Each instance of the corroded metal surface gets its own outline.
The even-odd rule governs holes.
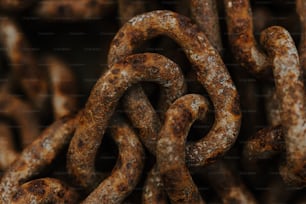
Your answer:
[[[40,0],[15,1],[0,0],[0,26],[0,203],[194,203],[303,203],[306,180],[306,128],[305,91],[303,79],[305,66],[305,0],[292,1],[206,0],[129,1],[125,0]],[[300,47],[298,54],[293,38]],[[222,25],[226,14],[226,26]],[[255,42],[259,35],[260,43]]]
[[[197,143],[187,146],[187,163],[190,165],[202,165],[225,153],[235,141],[240,127],[240,121],[241,117],[239,103],[239,98],[235,87],[218,53],[210,44],[204,34],[200,32],[194,25],[192,25],[189,19],[185,17],[169,11],[153,11],[136,17],[132,19],[122,27],[116,35],[112,42],[108,57],[109,64],[113,64],[119,60],[132,53],[137,47],[139,43],[159,35],[166,35],[181,45],[190,61],[195,69],[198,79],[209,94],[215,109],[215,123],[210,132]],[[222,97],[226,94],[226,98]],[[218,139],[218,143],[214,142]],[[224,98],[224,100],[219,99]]]
[[[168,203],[167,200],[167,195],[164,189],[164,185],[160,176],[160,174],[156,166],[156,164],[150,171],[148,174],[144,185],[142,197],[142,203],[146,204],[155,203],[159,203],[164,204]]]
[[[70,144],[67,157],[68,159],[68,168],[71,174],[74,175],[78,182],[85,188],[93,188],[97,182],[97,176],[95,170],[94,160],[98,148],[101,143],[102,138],[109,120],[112,115],[117,104],[120,98],[127,89],[132,85],[140,81],[153,80],[161,85],[166,89],[168,93],[172,93],[177,94],[177,89],[180,90],[183,85],[184,87],[183,77],[177,65],[170,60],[160,55],[151,53],[144,54],[137,54],[129,56],[118,63],[112,65],[110,69],[99,79],[92,91],[80,120],[74,136]],[[176,97],[169,94],[167,100],[170,104],[171,99]]]
[[[27,182],[20,186],[15,194],[14,194],[10,203],[14,204],[35,203],[45,204],[50,203],[56,203],[75,204],[78,200],[78,196],[75,190],[62,182],[56,179],[48,178],[43,178],[41,179],[37,179]]]
[[[90,204],[101,203],[121,203],[131,192],[139,181],[142,172],[144,161],[144,151],[142,146],[137,136],[134,132],[132,128],[123,120],[117,117],[112,120],[111,127],[111,133],[112,137],[118,145],[119,153],[118,157],[117,162],[110,176],[104,180],[99,185],[82,203]]]
[[[45,130],[33,143],[23,150],[20,156],[15,161],[7,170],[3,176],[1,180],[0,185],[1,203],[9,203],[13,196],[17,191],[19,185],[25,181],[30,179],[47,166],[53,161],[56,156],[69,141],[71,139],[73,131],[75,130],[77,119],[79,117],[75,117],[71,118],[64,118],[57,121]]]
[[[274,26],[263,31],[261,35],[261,42],[267,51],[269,56],[273,59],[273,72],[275,80],[276,92],[278,98],[279,98],[281,110],[281,120],[284,131],[286,144],[286,165],[281,168],[281,175],[290,183],[296,183],[301,185],[305,185],[306,181],[305,169],[306,165],[306,131],[305,98],[305,91],[303,82],[302,71],[299,62],[299,57],[293,41],[289,33],[283,28]]]
[[[283,131],[281,126],[277,126],[273,127],[269,127],[264,129],[262,129],[249,139],[245,145],[244,150],[245,156],[248,158],[269,158],[276,154],[278,154],[283,151],[285,150],[285,143],[284,138]]]
[[[157,145],[156,158],[157,156],[157,166],[167,192],[172,203],[204,203],[204,202],[196,186],[192,180],[191,176],[187,168],[185,160],[185,145],[188,132],[193,122],[197,119],[203,119],[205,116],[208,109],[208,103],[202,96],[189,94],[182,97],[177,100],[170,106],[165,115],[165,122],[159,133],[159,139]]]
[[[222,50],[222,43],[220,34],[219,19],[217,8],[217,1],[213,0],[191,0],[190,2],[190,6],[192,15],[199,27],[206,35],[213,47],[215,47],[220,53]]]
[[[227,28],[229,33],[229,39],[232,52],[238,63],[243,67],[254,73],[258,74],[266,71],[271,63],[267,55],[261,50],[256,42],[253,32],[253,26],[251,9],[249,0],[224,0],[224,5],[226,13]]]
[[[283,177],[288,183],[294,183],[297,185],[305,185],[305,152],[306,146],[305,139],[305,106],[304,102],[305,92],[302,78],[303,78],[302,70],[299,61],[299,56],[294,43],[288,31],[280,27],[274,26],[268,28],[261,33],[260,41],[266,53],[261,50],[255,41],[253,30],[252,17],[250,4],[248,0],[224,0],[227,16],[227,25],[229,32],[229,37],[234,55],[239,63],[250,71],[257,75],[268,70],[268,68],[272,68],[276,90],[276,95],[273,95],[268,103],[269,122],[273,125],[282,125],[285,140],[286,152],[286,164],[282,166],[280,170]],[[267,133],[267,129],[258,134],[268,137],[264,139],[261,135],[260,140],[270,141],[275,136],[274,132]],[[297,9],[303,25],[303,5],[302,1],[297,1]],[[270,144],[262,149],[268,148],[272,148]],[[303,52],[301,52],[301,59],[303,62]],[[302,34],[301,47],[303,42],[303,36]],[[279,149],[276,145],[273,149]],[[251,148],[249,145],[246,149]]]

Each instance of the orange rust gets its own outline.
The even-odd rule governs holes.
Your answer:
[[[68,186],[63,182],[56,179],[50,178],[43,178],[41,179],[36,179],[25,183],[20,186],[17,191],[12,197],[10,203],[14,204],[35,203],[45,204],[50,203],[58,203],[73,204],[77,203],[78,199],[78,195],[75,190]]]
[[[0,203],[9,203],[13,196],[18,190],[19,185],[30,179],[35,176],[39,173],[50,164],[62,149],[71,140],[72,134],[75,129],[78,120],[78,116],[70,118],[63,118],[53,123],[53,124],[43,131],[41,135],[32,143],[24,149],[18,158],[6,171],[3,176],[0,183],[0,190],[1,198]]]
[[[185,162],[185,145],[188,132],[193,122],[197,119],[204,119],[205,116],[208,109],[208,103],[203,96],[193,94],[189,94],[178,99],[170,106],[165,115],[165,121],[159,133],[159,139],[157,145],[156,155],[157,161],[157,167],[168,195],[172,203],[204,203],[199,192],[192,179]]]
[[[281,126],[276,126],[274,127],[270,127],[262,129],[249,139],[245,145],[244,150],[244,155],[248,158],[269,158],[278,153],[285,151],[285,143],[284,138],[283,131]]]
[[[143,142],[150,152],[154,152],[157,136],[158,131],[160,128],[160,122],[158,116],[150,102],[147,98],[141,86],[137,84],[132,87],[128,89],[124,96],[124,107],[128,117],[132,123],[139,131],[139,136]],[[121,24],[125,23],[136,15],[145,12],[145,1],[139,1],[133,2],[126,0],[118,0],[118,6]],[[166,95],[163,93],[159,101],[165,102],[162,97]],[[183,94],[184,89],[179,91]],[[161,109],[160,105],[158,109]],[[153,125],[147,125],[151,123]],[[139,100],[141,98],[144,100]]]
[[[211,45],[204,34],[199,32],[198,28],[191,24],[189,19],[176,13],[169,11],[164,11],[160,10],[146,13],[135,17],[125,24],[119,31],[114,38],[112,42],[108,57],[108,61],[110,65],[129,55],[143,42],[159,35],[165,35],[176,41],[182,47],[193,66],[196,72],[198,80],[207,91],[213,103],[215,110],[215,122],[210,132],[197,143],[187,146],[187,163],[190,165],[204,165],[212,161],[226,152],[235,141],[240,127],[240,122],[241,116],[239,104],[239,98],[235,87],[218,53]],[[227,138],[223,140],[220,138]]]
[[[167,197],[166,193],[164,189],[164,186],[162,181],[158,170],[156,166],[156,164],[150,171],[147,176],[143,189],[142,198],[142,203],[147,204],[167,204]]]
[[[280,103],[276,94],[275,89],[267,88],[267,98],[265,102],[265,106],[268,123],[271,126],[276,126],[281,124],[281,114]]]
[[[233,54],[236,60],[240,65],[248,70],[253,73],[258,74],[263,74],[271,64],[267,55],[261,50],[256,42],[255,38],[253,34],[253,26],[251,9],[249,0],[224,0],[224,4],[226,15],[227,26],[230,44]]]
[[[191,12],[192,16],[201,30],[204,32],[214,48],[215,48],[221,53],[223,48],[222,47],[222,43],[220,34],[219,19],[217,7],[217,2],[214,0],[191,0],[190,3]]]
[[[113,40],[109,56],[110,62],[112,61],[112,52],[116,53],[115,57],[127,55],[133,51],[140,42],[153,37],[159,34],[163,34],[175,39],[180,44],[184,47],[186,43],[197,36],[198,30],[194,28],[186,22],[184,22],[186,27],[191,28],[185,32],[186,36],[180,37],[172,37],[177,33],[181,33],[181,31],[177,31],[167,24],[166,18],[162,19],[163,14],[164,16],[168,11],[160,11],[158,12],[152,12],[136,17],[128,22],[117,34]],[[143,135],[143,141],[147,148],[154,154],[156,142],[153,140],[160,126],[160,122],[156,120],[159,118],[154,112],[153,108],[149,106],[144,94],[140,92],[139,87],[137,92],[129,91],[125,98],[125,106],[129,116],[135,127],[139,129],[141,135]],[[156,194],[149,196],[144,191],[143,197],[145,201],[148,196],[151,203],[154,198],[156,202],[161,202],[156,199],[163,192],[159,192],[158,188],[153,187],[151,180],[158,180],[161,178],[153,178],[149,177],[145,187],[149,191]],[[202,142],[206,146],[211,147],[215,150],[219,148],[212,147],[217,143],[210,144],[208,141],[211,139],[207,138]],[[219,156],[223,153],[217,153],[203,148],[202,151],[212,152],[212,155]],[[138,18],[145,22],[139,22],[139,25],[133,25],[133,21]],[[235,114],[240,115],[239,109],[239,105],[235,103]],[[121,49],[121,46],[124,50],[128,47],[129,51],[124,51],[118,55],[117,49]],[[201,141],[195,144],[199,146],[193,150],[197,153],[201,146]],[[160,15],[160,20],[150,22],[154,17]],[[185,50],[188,54],[187,48],[192,50],[197,46],[190,45],[191,48],[185,46]],[[171,21],[173,13],[169,12],[169,23]],[[147,15],[152,18],[145,19],[141,19],[141,17]],[[161,115],[162,114],[167,108],[166,108],[160,110]],[[147,113],[146,116],[139,117],[139,115],[143,115],[143,113]],[[173,18],[175,20],[178,18],[176,13]],[[199,60],[194,64],[199,65]],[[200,40],[203,34],[200,34]],[[205,66],[204,61],[202,66]],[[120,42],[123,45],[119,45]]]
[[[144,161],[144,151],[142,145],[137,136],[131,127],[124,120],[117,116],[111,120],[110,129],[112,137],[118,145],[119,153],[116,165],[112,171],[111,175],[104,180],[99,185],[82,203],[87,204],[105,203],[112,204],[121,203],[131,192],[135,187],[139,180],[142,172]]]
[[[196,9],[203,11],[207,10],[211,13],[192,12],[203,17],[198,21],[202,20],[207,23],[206,30],[198,22],[199,28],[191,24],[188,19],[169,11],[156,11],[144,14],[131,19],[136,14],[144,11],[145,1],[131,2],[119,0],[118,5],[118,12],[122,23],[129,19],[113,40],[110,55],[114,54],[113,60],[109,62],[109,69],[120,64],[120,70],[113,70],[112,77],[106,78],[110,87],[119,80],[125,80],[126,73],[129,69],[121,68],[128,66],[126,60],[133,52],[137,52],[143,42],[158,35],[166,35],[176,42],[168,42],[177,44],[171,48],[164,44],[161,49],[168,49],[167,56],[182,64],[186,64],[185,58],[174,57],[173,47],[177,49],[180,45],[179,51],[183,50],[191,63],[192,70],[185,74],[194,74],[194,80],[201,83],[200,88],[188,90],[192,93],[208,93],[212,103],[212,114],[216,114],[214,124],[207,136],[203,135],[200,140],[191,142],[186,144],[186,153],[183,147],[174,156],[178,156],[185,153],[185,159],[180,163],[175,163],[176,167],[184,164],[184,168],[180,168],[176,171],[171,169],[166,173],[162,171],[164,177],[160,176],[159,168],[156,164],[147,176],[142,197],[143,203],[167,203],[168,199],[165,191],[167,186],[177,179],[178,175],[183,175],[180,181],[184,184],[179,186],[184,189],[184,193],[194,193],[195,197],[199,195],[187,167],[202,166],[208,165],[227,153],[236,139],[240,125],[240,119],[239,98],[223,63],[212,47],[216,45],[214,38],[218,38],[219,31],[213,32],[217,25],[217,20],[212,18],[204,18],[211,15],[216,17],[217,13],[209,9],[221,1],[200,1]],[[240,0],[224,0],[226,10],[230,12],[228,20],[235,25],[229,25],[230,39],[235,41],[232,51],[241,65],[250,70],[257,76],[266,71],[273,70],[278,91],[271,91],[266,99],[266,109],[269,123],[272,127],[264,128],[247,141],[243,154],[249,157],[266,157],[283,152],[286,159],[281,169],[281,173],[287,182],[305,186],[305,180],[305,147],[303,134],[304,122],[304,104],[301,103],[303,94],[300,87],[294,87],[301,84],[301,70],[296,71],[297,63],[296,64],[297,55],[291,39],[281,28],[270,28],[262,33],[263,44],[267,49],[262,51],[256,43],[253,34],[259,32],[255,28],[253,33],[252,20],[256,20],[256,15],[251,16],[250,1]],[[92,135],[104,133],[105,129],[109,127],[114,129],[112,120],[108,122],[117,106],[117,99],[114,95],[121,101],[125,112],[136,132],[131,134],[135,137],[139,135],[143,143],[152,154],[148,160],[151,166],[151,156],[156,156],[156,144],[159,139],[158,134],[160,127],[164,125],[165,113],[173,101],[185,93],[184,84],[168,90],[168,92],[162,92],[158,101],[153,101],[154,109],[141,87],[131,84],[143,80],[139,73],[132,81],[124,82],[128,85],[122,87],[102,88],[106,90],[104,96],[98,88],[92,91],[91,96],[96,96],[94,100],[89,100],[85,109],[86,113],[82,113],[81,120],[77,119],[69,131],[73,131],[78,126],[82,127],[78,134],[85,139],[74,144],[77,148],[70,152],[68,156],[74,159],[74,162],[79,163],[78,155],[86,154],[88,150],[95,161],[95,155],[92,150],[99,147],[99,141],[92,145]],[[130,169],[126,168],[122,158],[130,157],[132,161],[138,153],[131,148],[128,153],[124,153],[119,158],[111,176],[104,180],[96,173],[91,162],[81,162],[72,168],[68,158],[68,168],[88,169],[88,164],[92,171],[89,175],[88,183],[82,184],[87,175],[77,174],[83,179],[77,179],[77,183],[85,187],[85,191],[80,191],[83,197],[92,190],[88,198],[83,202],[96,203],[124,202],[124,198],[133,199],[141,194],[135,186],[141,173],[143,163],[139,162],[137,167]],[[235,172],[228,169],[226,165],[222,163],[219,167],[209,166],[215,174],[211,176],[211,183],[224,203],[238,202],[243,203],[255,203],[253,198],[248,196],[248,190],[240,185],[241,182]],[[68,115],[76,110],[75,100],[68,97],[76,91],[66,85],[57,82],[55,76],[60,73],[62,78],[71,79],[65,72],[50,68],[49,72],[44,70],[40,78],[48,82],[46,87],[50,89],[50,96],[46,88],[45,96],[53,99],[55,119],[64,115]],[[93,9],[77,7],[83,2],[66,3],[69,1],[59,1],[53,6],[62,12],[62,17],[56,13],[47,13],[43,20],[69,20],[76,21],[102,17],[106,11],[101,8],[100,12],[85,16],[86,11],[94,12],[99,9],[95,0],[89,3],[98,7]],[[34,177],[41,176],[36,174],[26,178],[22,178],[17,185],[19,191],[9,198],[16,196],[18,203],[27,203],[34,198],[38,202],[49,202],[57,193],[44,191],[49,188],[44,185],[39,185],[40,180],[30,180]],[[10,84],[9,91],[22,88],[22,92],[30,102],[37,110],[41,110],[41,106],[46,100],[42,98],[43,103],[36,99],[31,97],[20,79],[33,74],[24,69],[25,74],[19,77],[13,68],[14,79],[19,84]],[[262,100],[262,85],[254,87],[238,87],[242,89],[244,103],[248,105],[249,110],[259,110],[250,95]],[[189,11],[189,5],[195,2],[182,0],[178,2],[172,0],[168,1],[157,1],[172,10],[181,11],[187,16]],[[265,121],[250,120],[245,118],[247,125],[243,126],[246,133],[250,133]],[[177,136],[182,134],[182,128],[189,117],[187,116],[178,120],[173,132]],[[302,15],[304,15],[302,0],[297,0],[297,11],[300,16],[302,32],[304,32]],[[51,163],[49,156],[39,158],[38,150],[34,149],[31,159],[48,160],[44,165]],[[34,56],[25,59],[25,66],[36,65]],[[39,3],[31,8],[30,12],[37,12],[43,5]],[[300,48],[300,59],[303,64],[303,33]],[[157,70],[156,65],[152,62],[150,68],[152,76]],[[164,185],[163,179],[168,172],[173,175]],[[34,167],[21,166],[18,170],[25,172],[30,168],[35,169],[35,163]],[[164,159],[166,165],[171,165],[171,158],[166,163],[166,158],[170,156],[161,157],[157,153],[157,157]],[[8,140],[3,140],[8,147],[13,150],[12,146],[13,142]],[[4,136],[10,134],[8,127],[3,127]],[[283,0],[276,9],[283,9],[286,4]],[[260,169],[258,172],[273,168],[273,164]],[[141,64],[133,67],[138,71],[145,68]],[[93,171],[95,183],[90,183],[90,175]],[[169,83],[172,83],[172,79],[161,84],[169,88]],[[234,147],[230,154],[241,155]],[[238,80],[246,76],[238,74],[234,78]],[[3,117],[11,119],[14,114],[8,114]],[[36,172],[40,173],[45,166],[40,166]],[[143,59],[140,57],[132,63],[139,63]],[[65,202],[65,200],[53,200],[50,202]],[[90,143],[94,148],[88,148],[86,143]],[[9,66],[17,66],[11,63],[9,54]],[[128,140],[121,148],[127,148]],[[136,176],[136,180],[131,180],[132,174]],[[43,195],[49,198],[40,201]],[[187,189],[183,186],[191,186],[195,188]],[[99,81],[103,86],[107,86],[105,82]],[[123,133],[119,131],[122,137],[128,134]],[[150,78],[151,82],[160,80]],[[132,195],[128,196],[133,189],[135,190]],[[103,104],[102,111],[100,106],[95,104]],[[57,180],[58,185],[62,185],[61,181]],[[26,46],[21,43],[18,48]],[[27,44],[26,51],[31,50]],[[66,103],[72,104],[68,106],[62,105]],[[257,182],[253,187],[257,190]],[[173,192],[181,189],[173,188]],[[138,6],[130,7],[131,3]],[[278,2],[273,0],[273,6]],[[16,7],[16,10],[26,8]],[[122,95],[116,95],[118,90]],[[119,149],[119,155],[124,152]],[[257,174],[256,179],[263,174]],[[265,177],[260,184],[265,183]],[[100,182],[100,187],[94,189]],[[59,103],[62,99],[67,102]],[[206,3],[207,7],[200,7]],[[46,62],[52,66],[56,64]],[[4,98],[8,95],[0,94]],[[259,23],[258,28],[264,25]],[[294,193],[301,194],[293,189]],[[124,93],[124,98],[119,99]],[[122,106],[118,106],[121,112]],[[8,203],[1,200],[0,203]],[[256,1],[255,7],[259,6]],[[7,12],[13,11],[8,8]],[[124,123],[121,127],[129,124]],[[278,22],[283,20],[277,18]],[[19,57],[16,61],[23,59]],[[180,80],[184,81],[182,75]],[[219,174],[218,167],[222,173]],[[37,82],[38,90],[40,85]],[[7,102],[3,102],[5,107]],[[14,122],[19,122],[13,118]],[[2,127],[0,122],[0,132]],[[277,197],[277,192],[273,192]],[[111,111],[107,110],[110,106]],[[99,140],[102,141],[102,135]],[[79,201],[70,201],[74,203]],[[19,16],[16,15],[18,21]],[[207,37],[202,33],[206,33]]]
[[[112,65],[100,78],[92,90],[80,120],[74,136],[70,144],[67,157],[68,161],[68,170],[75,178],[80,185],[88,189],[91,189],[95,187],[99,181],[96,174],[94,162],[97,150],[100,144],[109,121],[120,98],[123,94],[131,85],[141,81],[153,80],[161,85],[169,93],[181,94],[176,92],[184,86],[183,76],[176,64],[170,60],[158,54],[148,53],[143,54],[137,54],[129,56],[119,62]],[[176,98],[169,94],[169,103],[172,98]]]
[[[287,183],[294,183],[297,185],[306,185],[306,138],[306,130],[305,95],[305,90],[303,82],[302,71],[299,62],[299,57],[293,41],[289,33],[282,27],[273,26],[263,31],[260,39],[270,58],[273,59],[273,72],[275,80],[276,92],[278,98],[280,102],[281,112],[281,124],[284,131],[286,146],[286,164],[280,168],[280,172]]]
[[[305,185],[306,181],[306,158],[306,149],[305,136],[306,130],[305,119],[304,87],[302,79],[302,70],[299,64],[299,57],[293,41],[289,33],[283,28],[275,26],[268,28],[262,32],[260,41],[268,55],[259,50],[252,33],[253,29],[250,6],[248,0],[224,0],[227,16],[227,24],[233,51],[238,62],[243,66],[247,68],[252,72],[258,74],[268,69],[267,68],[272,67],[275,82],[277,99],[279,100],[281,125],[283,126],[284,134],[286,145],[286,163],[280,170],[283,177],[288,183],[294,183],[297,185]],[[297,2],[298,9],[301,13],[301,6],[301,2]]]
[[[136,129],[139,130],[139,137],[143,143],[150,152],[154,154],[155,152],[158,133],[161,126],[161,123],[159,118],[153,107],[140,86],[134,86],[130,89],[128,89],[124,96],[124,107],[128,117],[131,122]],[[144,100],[139,100],[141,97],[142,99],[145,95]]]

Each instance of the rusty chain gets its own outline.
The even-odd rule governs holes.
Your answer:
[[[304,101],[305,93],[303,79],[302,69],[299,63],[299,56],[294,43],[290,35],[284,28],[275,26],[268,28],[261,32],[260,40],[262,47],[266,53],[259,49],[253,34],[253,27],[249,0],[240,1],[232,0],[224,0],[227,14],[227,23],[229,32],[229,36],[236,59],[240,64],[248,69],[252,72],[257,74],[267,71],[268,68],[272,68],[276,90],[277,103],[280,110],[280,123],[284,134],[285,143],[286,149],[286,164],[280,168],[281,176],[289,183],[294,183],[297,185],[305,185],[306,181],[305,174],[305,158],[306,154],[305,149],[305,143],[299,141],[305,141],[305,106]],[[275,131],[269,133],[267,129],[258,134],[258,141],[262,141],[261,137],[266,137],[265,142],[269,141],[272,137],[276,140],[280,138],[275,135]],[[297,1],[298,12],[303,5],[300,1]],[[300,11],[300,17],[303,25],[303,17]],[[269,144],[277,144],[277,140],[273,142]],[[302,36],[301,45],[303,42],[303,34]],[[274,149],[278,149],[277,145]],[[251,148],[248,145],[247,149]],[[266,134],[266,136],[261,135]]]
[[[98,81],[93,89],[85,107],[75,134],[70,144],[67,158],[68,164],[68,168],[71,174],[75,176],[79,183],[86,188],[93,188],[98,181],[95,169],[94,161],[97,150],[101,141],[109,120],[120,98],[123,94],[131,85],[143,80],[153,80],[156,82],[161,84],[169,95],[166,96],[166,101],[169,101],[176,96],[184,85],[183,76],[176,64],[170,60],[160,55],[151,53],[145,53],[143,54],[139,54],[131,55],[121,61],[112,65],[112,66]],[[101,100],[103,103],[96,102]]]
[[[306,181],[306,137],[305,92],[303,77],[305,70],[305,16],[306,1],[298,0],[286,10],[286,3],[271,1],[267,5],[247,0],[199,1],[168,1],[84,0],[76,2],[68,0],[14,1],[0,0],[0,52],[0,76],[5,80],[0,80],[0,169],[3,173],[0,177],[0,203],[194,203],[265,203],[282,202],[305,203],[304,188]],[[23,19],[33,19],[57,30],[77,27],[78,32],[71,34],[78,36],[83,28],[92,28],[91,24],[102,28],[100,36],[110,36],[108,51],[103,51],[104,58],[99,63],[103,70],[74,70],[74,66],[86,67],[72,63],[79,57],[72,58],[66,53],[47,54],[50,50],[41,54],[35,51],[38,41],[30,34],[37,31]],[[273,18],[272,6],[283,15],[293,16],[300,21],[301,35],[291,35],[295,28],[286,24]],[[94,72],[94,80],[83,78],[79,71]],[[119,21],[115,25],[103,27],[103,22],[112,18]],[[261,118],[252,118],[248,111],[256,111]],[[51,46],[61,37],[57,34],[50,34],[55,40],[50,42]],[[218,21],[226,15],[226,28]],[[90,82],[90,94],[82,85]],[[256,42],[256,34],[260,33],[260,43]],[[274,190],[262,192],[261,187]],[[294,44],[296,40],[299,44],[299,51]],[[85,48],[90,51],[102,49]],[[29,14],[34,17],[21,17]],[[243,105],[241,112],[240,101]],[[244,81],[253,83],[248,85]]]
[[[169,108],[165,114],[165,122],[159,133],[159,140],[158,140],[156,153],[157,157],[157,166],[167,192],[171,201],[174,203],[204,203],[195,184],[193,183],[192,178],[186,166],[185,157],[185,141],[192,123],[197,119],[203,119],[205,116],[208,109],[208,102],[202,96],[196,95],[185,95],[174,102]]]

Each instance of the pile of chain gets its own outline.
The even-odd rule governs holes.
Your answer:
[[[306,0],[287,1],[211,0],[150,1],[106,0],[28,0],[0,0],[0,78],[0,203],[106,203],[306,203],[306,112],[304,80],[306,69]],[[84,52],[74,51],[82,48]],[[295,44],[299,44],[299,51]]]

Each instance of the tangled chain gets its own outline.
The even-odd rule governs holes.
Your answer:
[[[306,39],[306,0],[296,0],[296,9],[301,25],[301,34],[299,52],[289,31],[280,26],[269,26],[271,13],[268,8],[263,8],[248,0],[233,0],[215,1],[209,0],[173,1],[82,0],[78,1],[44,0],[38,1],[0,0],[0,41],[3,61],[0,75],[6,80],[0,80],[0,169],[3,173],[0,178],[0,203],[82,203],[86,204],[105,203],[203,203],[210,202],[233,203],[276,203],[283,202],[302,203],[306,201],[303,188],[306,184],[306,115],[304,82]],[[82,74],[75,74],[71,63],[65,62],[54,54],[38,53],[29,45],[38,43],[27,35],[27,30],[20,21],[20,16],[29,14],[48,25],[87,26],[93,22],[100,23],[117,14],[120,27],[113,33],[104,57],[102,74],[91,85],[89,94],[79,95]],[[226,17],[226,25],[220,27],[219,20],[223,12]],[[258,90],[263,91],[265,100],[255,96]],[[274,190],[263,192],[258,189],[260,185]],[[255,32],[260,32],[260,43],[256,43]],[[253,20],[257,15],[263,19],[261,24]],[[103,26],[103,35],[109,35],[107,26]],[[250,107],[255,110],[253,115],[247,111]],[[267,171],[273,171],[276,176],[267,175]],[[249,83],[241,85],[245,77]],[[115,27],[109,24],[111,33]]]

